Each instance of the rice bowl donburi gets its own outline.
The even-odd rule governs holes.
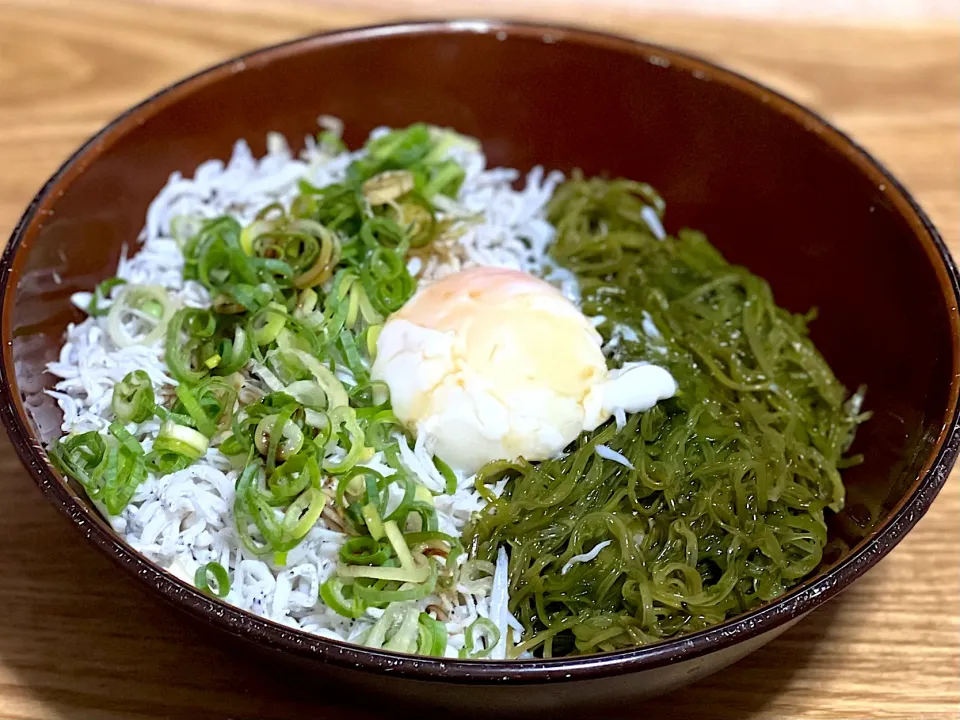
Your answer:
[[[636,182],[532,170],[517,190],[518,171],[488,167],[477,142],[425,124],[374,132],[362,150],[347,151],[330,118],[298,158],[276,135],[260,160],[239,141],[229,162],[204,162],[190,179],[174,174],[149,209],[139,249],[120,259],[116,277],[73,299],[90,317],[69,328],[60,358],[48,367],[60,380],[52,392],[63,411],[63,436],[49,450],[62,472],[76,478],[126,542],[189,584],[250,612],[317,635],[400,652],[452,657],[499,659],[583,654],[641,645],[707,627],[777,597],[817,569],[827,543],[825,515],[843,507],[841,469],[859,459],[846,454],[862,414],[863,390],[848,394],[806,336],[809,319],[778,308],[764,280],[725,261],[700,232],[663,230],[664,203],[653,188]]]

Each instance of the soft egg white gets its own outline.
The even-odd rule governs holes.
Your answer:
[[[583,314],[553,286],[526,273],[502,268],[478,267],[455,273],[419,291],[403,308],[389,318],[379,336],[372,377],[389,385],[394,413],[440,460],[469,475],[491,460],[524,458],[533,461],[554,457],[582,432],[596,428],[617,411],[639,412],[676,393],[676,383],[666,369],[646,364],[633,364],[612,372],[608,371],[597,331]]]

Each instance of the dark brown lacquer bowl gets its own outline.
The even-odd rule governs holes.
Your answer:
[[[750,80],[683,53],[612,36],[572,29],[503,22],[460,21],[399,24],[320,35],[252,53],[189,78],[125,113],[83,146],[42,189],[20,221],[2,258],[2,416],[10,437],[40,488],[90,540],[161,597],[273,662],[295,665],[325,681],[359,686],[363,693],[491,713],[539,710],[549,714],[634,700],[688,684],[747,655],[835,595],[882,558],[922,516],[945,481],[958,452],[958,274],[946,248],[927,218],[897,181],[855,143],[805,108]],[[44,365],[57,356],[66,324],[81,319],[68,297],[113,274],[122,245],[136,240],[149,202],[175,170],[190,174],[205,158],[227,158],[236,138],[247,138],[256,154],[265,152],[265,133],[278,130],[295,141],[314,131],[320,112],[343,118],[352,147],[377,125],[403,126],[419,120],[452,127],[481,139],[489,161],[525,170],[534,165],[628,177],[653,183],[668,201],[667,228],[698,227],[732,260],[769,279],[779,303],[796,312],[818,307],[813,339],[846,385],[868,384],[873,419],[860,430],[854,450],[866,454],[866,463],[847,472],[848,508],[830,521],[834,552],[819,573],[780,599],[711,629],[640,649],[579,658],[526,662],[455,661],[410,657],[350,646],[292,631],[205,597],[133,552],[109,528],[82,494],[50,469],[42,444],[59,434],[60,412],[43,391],[53,383]]]

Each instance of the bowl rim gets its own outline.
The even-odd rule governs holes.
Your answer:
[[[524,20],[464,18],[443,20],[407,20],[325,31],[252,50],[201,70],[167,86],[118,115],[77,149],[38,191],[16,225],[0,259],[0,299],[13,299],[17,252],[39,224],[42,207],[62,185],[83,171],[88,160],[155,112],[241,69],[266,66],[274,59],[324,47],[392,35],[484,33],[506,33],[507,37],[605,47],[666,67],[723,82],[730,89],[759,99],[830,144],[863,174],[875,180],[910,226],[938,275],[941,291],[953,293],[949,317],[954,340],[953,375],[948,402],[953,414],[943,426],[909,495],[900,502],[886,521],[846,559],[774,601],[708,629],[638,648],[578,657],[516,661],[459,660],[405,655],[327,639],[275,623],[200,593],[139,554],[109,530],[99,517],[73,494],[49,464],[43,446],[30,429],[19,393],[12,392],[15,378],[9,341],[4,343],[0,364],[0,417],[19,457],[42,492],[100,549],[166,601],[225,632],[274,650],[340,667],[427,681],[520,684],[577,681],[650,669],[712,653],[784,626],[830,599],[885,556],[922,517],[945,482],[960,450],[960,369],[960,272],[935,226],[900,182],[854,140],[812,111],[771,88],[690,52],[600,30]],[[10,337],[12,302],[2,302],[2,334],[5,341]]]

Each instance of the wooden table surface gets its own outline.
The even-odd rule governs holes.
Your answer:
[[[117,0],[0,0],[0,236],[5,238],[32,195],[65,157],[85,138],[126,107],[181,76],[239,52],[316,30],[406,16],[512,13],[596,25],[693,50],[756,77],[820,111],[865,144],[913,191],[956,253],[960,248],[960,33],[946,3],[902,2],[821,3],[830,13],[817,18],[817,3],[739,2],[751,18],[659,15],[641,0],[524,1],[330,0],[297,3],[290,0],[156,0],[146,3]],[[170,608],[160,606],[81,538],[35,489],[4,437],[0,442],[0,615],[0,718],[251,718],[368,717],[355,710],[329,705],[330,689],[291,686],[195,636],[195,629]],[[635,717],[719,719],[890,718],[909,720],[958,717],[960,662],[960,484],[953,477],[927,516],[893,553],[848,592],[751,657],[689,689],[636,708]],[[883,5],[892,11],[869,19],[855,13]],[[899,28],[890,17],[908,16]]]

